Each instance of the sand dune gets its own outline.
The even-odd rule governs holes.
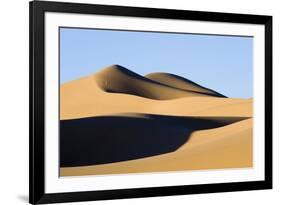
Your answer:
[[[228,125],[223,127],[200,131],[195,131],[190,137],[187,143],[183,145],[176,151],[166,154],[140,159],[101,165],[85,166],[65,168],[61,168],[60,171],[61,176],[94,175],[113,174],[125,173],[148,172],[178,171],[183,170],[217,169],[244,167],[252,167],[253,159],[252,153],[253,149],[252,144],[252,119],[248,119]]]
[[[101,164],[140,158],[171,152],[176,150],[183,144],[187,142],[190,135],[196,130],[203,130],[222,126],[243,120],[246,117],[176,117],[161,115],[157,115],[137,114],[133,113],[129,114],[115,114],[117,115],[95,117],[61,121],[60,127],[61,165],[63,167]]]
[[[169,86],[172,87],[188,91],[198,92],[199,93],[211,95],[218,97],[225,97],[225,96],[215,91],[204,87],[199,85],[194,82],[187,79],[173,74],[167,73],[150,73],[152,74],[147,74],[145,77],[152,80]]]
[[[213,90],[201,86],[187,79],[172,74],[160,73],[153,73],[143,77],[121,66],[114,65],[106,68],[95,74],[63,84],[60,88],[60,158],[61,167],[60,172],[61,176],[107,174],[173,171],[199,169],[215,169],[245,167],[252,167],[252,107],[253,99],[241,99],[227,98]]]
[[[107,92],[116,93],[122,93],[134,95],[152,99],[161,100],[166,100],[185,97],[196,96],[212,96],[223,97],[214,93],[202,92],[198,91],[194,89],[192,90],[188,90],[177,88],[149,79],[131,71],[121,66],[117,65],[113,65],[106,68],[95,74],[95,79],[97,83],[101,89]]]
[[[101,72],[97,74],[89,76],[63,84],[60,89],[60,115],[61,119],[71,119],[88,117],[100,115],[106,115],[116,113],[141,113],[165,115],[186,116],[202,116],[202,112],[208,116],[241,116],[248,117],[252,116],[252,100],[212,97],[207,97],[197,96],[180,98],[169,100],[156,100],[123,93],[112,93],[104,91],[98,84],[99,79],[104,79],[100,77]],[[134,83],[130,86],[136,86]],[[229,105],[232,109],[228,109]],[[226,106],[226,110],[222,108]],[[158,95],[162,94],[160,91]]]

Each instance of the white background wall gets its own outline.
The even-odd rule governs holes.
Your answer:
[[[26,204],[28,199],[28,87],[28,48],[29,44],[28,21],[28,0],[0,1],[1,15],[0,21],[1,25],[0,36],[0,135],[1,142],[0,147],[0,204]],[[280,137],[280,122],[281,94],[278,90],[281,85],[281,62],[280,58],[281,54],[280,42],[281,30],[281,7],[278,0],[257,0],[253,1],[247,0],[232,0],[230,1],[222,0],[137,0],[81,0],[80,2],[120,5],[178,9],[211,11],[273,15],[274,27],[273,47],[274,85],[274,190],[228,193],[208,194],[181,196],[118,200],[80,203],[81,204],[127,205],[132,204],[199,204],[234,205],[247,203],[250,204],[280,204],[281,200],[280,163],[281,148]],[[80,1],[75,0],[71,0],[75,3]]]

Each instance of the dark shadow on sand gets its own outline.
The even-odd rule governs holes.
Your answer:
[[[158,115],[150,115],[132,116],[106,116],[86,118],[70,120],[62,120],[60,123],[60,167],[67,167],[103,164],[122,161],[142,158],[166,153],[174,151],[186,142],[193,131],[207,129],[215,128],[246,119],[241,117],[177,117]]]

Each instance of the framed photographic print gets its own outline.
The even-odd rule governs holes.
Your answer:
[[[268,16],[131,7],[33,1],[30,5],[30,204],[144,197],[266,189],[272,188],[272,17]]]

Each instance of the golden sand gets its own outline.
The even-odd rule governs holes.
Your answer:
[[[123,72],[115,66],[111,66],[94,75],[92,75],[69,82],[61,86],[60,91],[60,116],[61,120],[108,115],[117,115],[120,113],[138,113],[177,116],[241,117],[252,118],[252,99],[240,99],[226,98],[219,96],[213,96],[219,94],[214,91],[192,83],[186,83],[173,77],[162,74],[153,74],[145,76],[150,80],[140,78]],[[133,160],[97,165],[64,168],[60,168],[60,176],[96,175],[128,173],[145,172],[158,172],[188,170],[234,168],[251,167],[253,162],[252,151],[252,119],[248,119],[213,129],[194,131],[191,136],[190,140],[174,152]]]

